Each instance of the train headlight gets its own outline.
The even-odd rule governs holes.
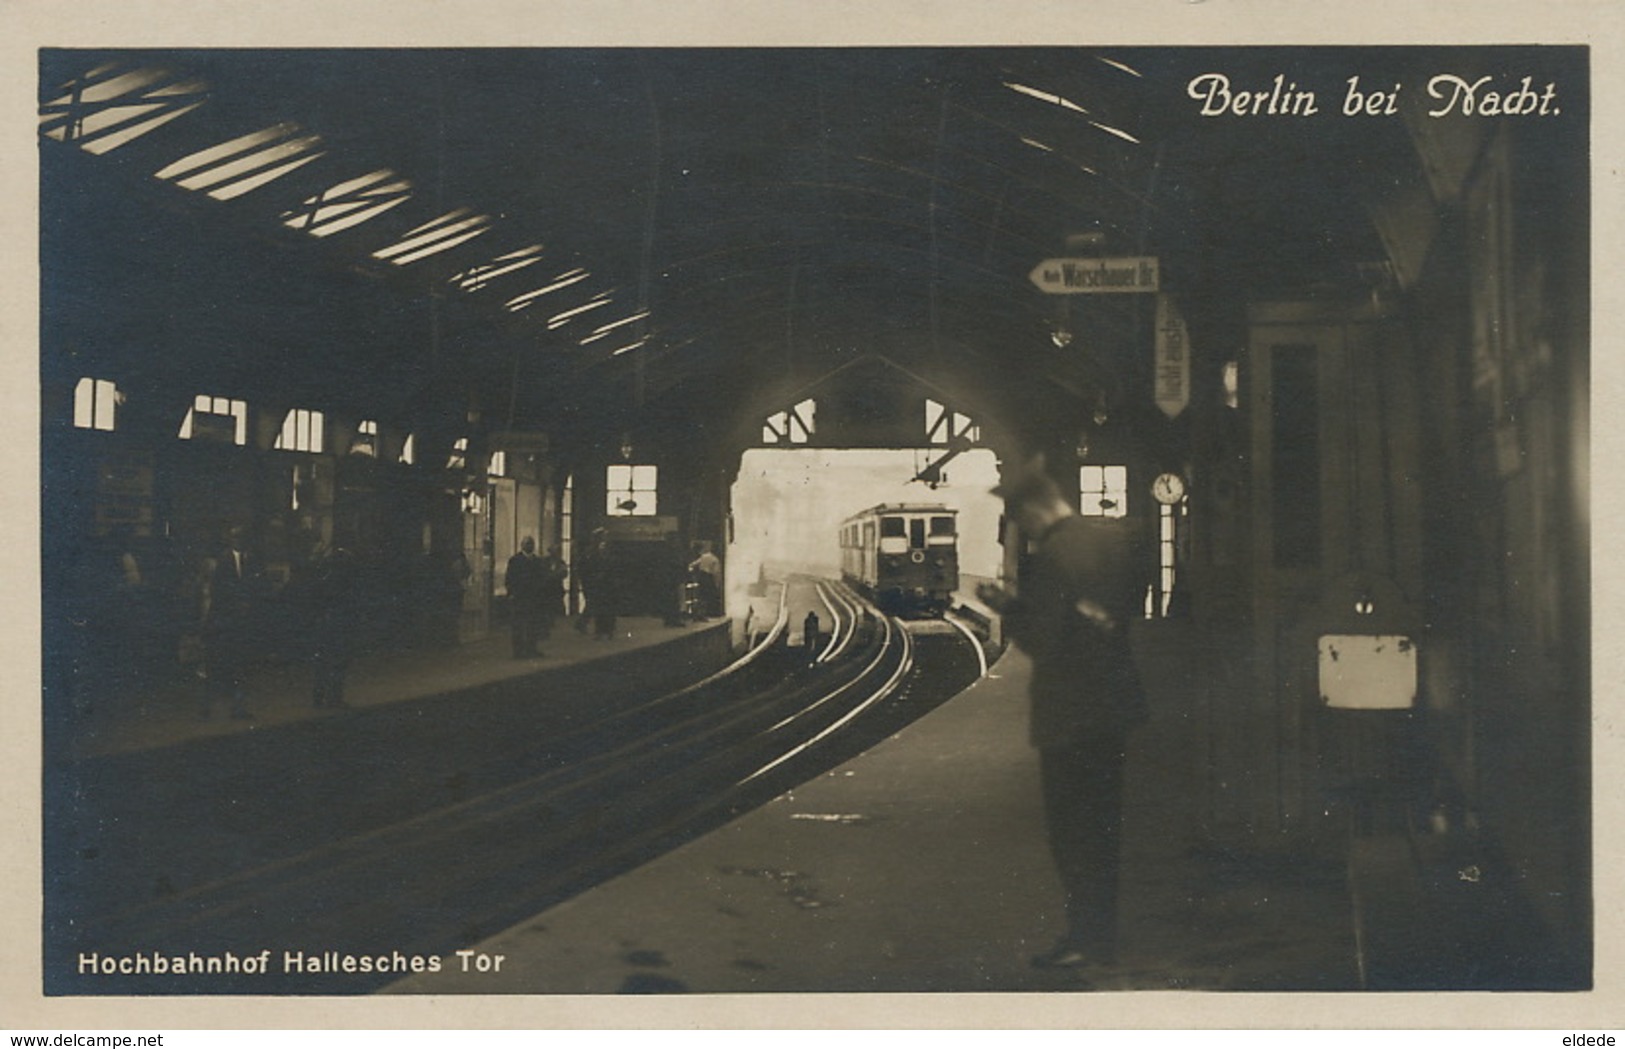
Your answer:
[[[916,550],[911,552],[910,557],[911,561],[916,564],[922,564],[925,556],[923,551]]]

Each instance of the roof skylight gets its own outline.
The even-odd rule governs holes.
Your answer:
[[[538,298],[574,284],[586,279],[590,274],[587,270],[579,268],[559,274],[549,284],[522,294],[506,302],[506,308],[516,312],[527,307]]]
[[[561,327],[577,316],[592,310],[611,304],[612,299],[607,292],[599,297],[584,304],[559,313],[549,318],[547,323],[550,331]]]
[[[1139,71],[1124,63],[1107,57],[1096,55],[1097,60],[1107,65],[1127,73],[1133,76],[1143,78],[1143,75]]]
[[[299,207],[282,213],[284,224],[295,229],[302,229],[316,237],[324,237],[358,225],[410,199],[411,182],[399,178],[390,169],[380,169],[367,175],[345,181],[303,201]]]
[[[456,284],[466,291],[472,292],[482,289],[493,279],[529,266],[540,261],[543,247],[540,243],[502,255],[491,261],[464,270],[450,278],[450,282]]]
[[[617,329],[648,317],[651,311],[645,309],[619,320],[608,323],[594,330],[592,334],[580,340],[580,345],[586,345],[610,334]]]
[[[1004,86],[1014,91],[1045,102],[1086,115],[1090,111],[1060,95],[1021,84],[1005,81]]]
[[[271,127],[239,137],[194,153],[160,169],[154,176],[190,190],[204,190],[213,198],[222,200],[234,198],[266,184],[324,155],[317,147],[321,141],[318,135],[295,136],[299,126],[290,122],[282,122]]]
[[[470,209],[460,208],[439,217],[408,232],[402,240],[373,253],[374,257],[403,266],[456,246],[489,231],[491,224],[491,216],[475,215],[469,218]]]
[[[65,93],[41,105],[39,116],[41,134],[54,140],[76,142],[89,153],[104,154],[203,105],[207,88],[197,80],[163,84],[174,74],[159,68],[143,68],[108,76],[116,67],[108,64],[62,86]]]

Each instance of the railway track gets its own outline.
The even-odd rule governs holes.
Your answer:
[[[279,967],[283,952],[447,955],[697,836],[870,747],[967,685],[984,665],[975,637],[945,628],[930,631],[881,614],[840,584],[820,583],[821,597],[835,618],[830,638],[814,660],[781,644],[786,620],[782,595],[778,620],[761,643],[723,671],[686,687],[592,721],[550,740],[530,773],[466,799],[232,872],[171,895],[85,917],[47,960],[48,984],[68,993],[146,994],[367,993],[394,977],[367,973],[286,973]],[[149,975],[79,977],[73,968],[80,951],[115,957],[137,952],[238,956],[270,950],[271,972],[178,977]]]

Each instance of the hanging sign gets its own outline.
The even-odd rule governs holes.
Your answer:
[[[1158,257],[1145,257],[1089,258],[1055,258],[1043,260],[1029,274],[1030,281],[1043,292],[1050,294],[1088,294],[1157,292],[1159,287]]]
[[[1184,320],[1171,296],[1158,294],[1155,325],[1154,374],[1156,404],[1170,419],[1178,416],[1189,403],[1190,369],[1188,336]]]

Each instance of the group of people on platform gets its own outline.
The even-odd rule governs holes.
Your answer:
[[[508,560],[504,574],[513,658],[524,659],[544,656],[540,646],[550,636],[559,617],[568,615],[567,592],[572,573],[584,606],[575,619],[575,630],[603,641],[614,637],[619,614],[635,603],[631,598],[632,581],[626,577],[640,568],[617,553],[606,528],[595,529],[574,560],[573,568],[565,562],[557,545],[539,555],[534,538],[525,536],[518,551]],[[689,620],[704,620],[722,615],[721,563],[708,542],[696,544],[697,555],[691,560],[684,558],[675,535],[659,545],[652,582],[646,581],[657,595],[656,610],[668,626],[678,626]]]
[[[369,649],[447,643],[456,638],[471,574],[466,559],[428,556],[402,563],[349,542],[304,534],[302,543],[272,544],[279,557],[268,559],[249,544],[243,524],[224,526],[215,544],[190,547],[167,537],[144,537],[127,528],[85,542],[60,559],[61,580],[47,589],[47,601],[56,607],[46,644],[55,684],[74,709],[87,713],[98,701],[177,681],[199,688],[202,715],[252,720],[244,682],[253,667],[267,661],[309,665],[314,707],[345,708],[347,671],[356,657]],[[576,627],[601,639],[613,638],[635,565],[622,564],[602,527],[580,547],[572,570],[555,546],[543,555],[529,536],[507,565],[506,578],[514,658],[535,658],[567,607],[566,592],[571,577],[585,604]],[[721,615],[720,561],[706,544],[697,544],[692,559],[673,543],[668,600],[658,612],[671,624]]]

